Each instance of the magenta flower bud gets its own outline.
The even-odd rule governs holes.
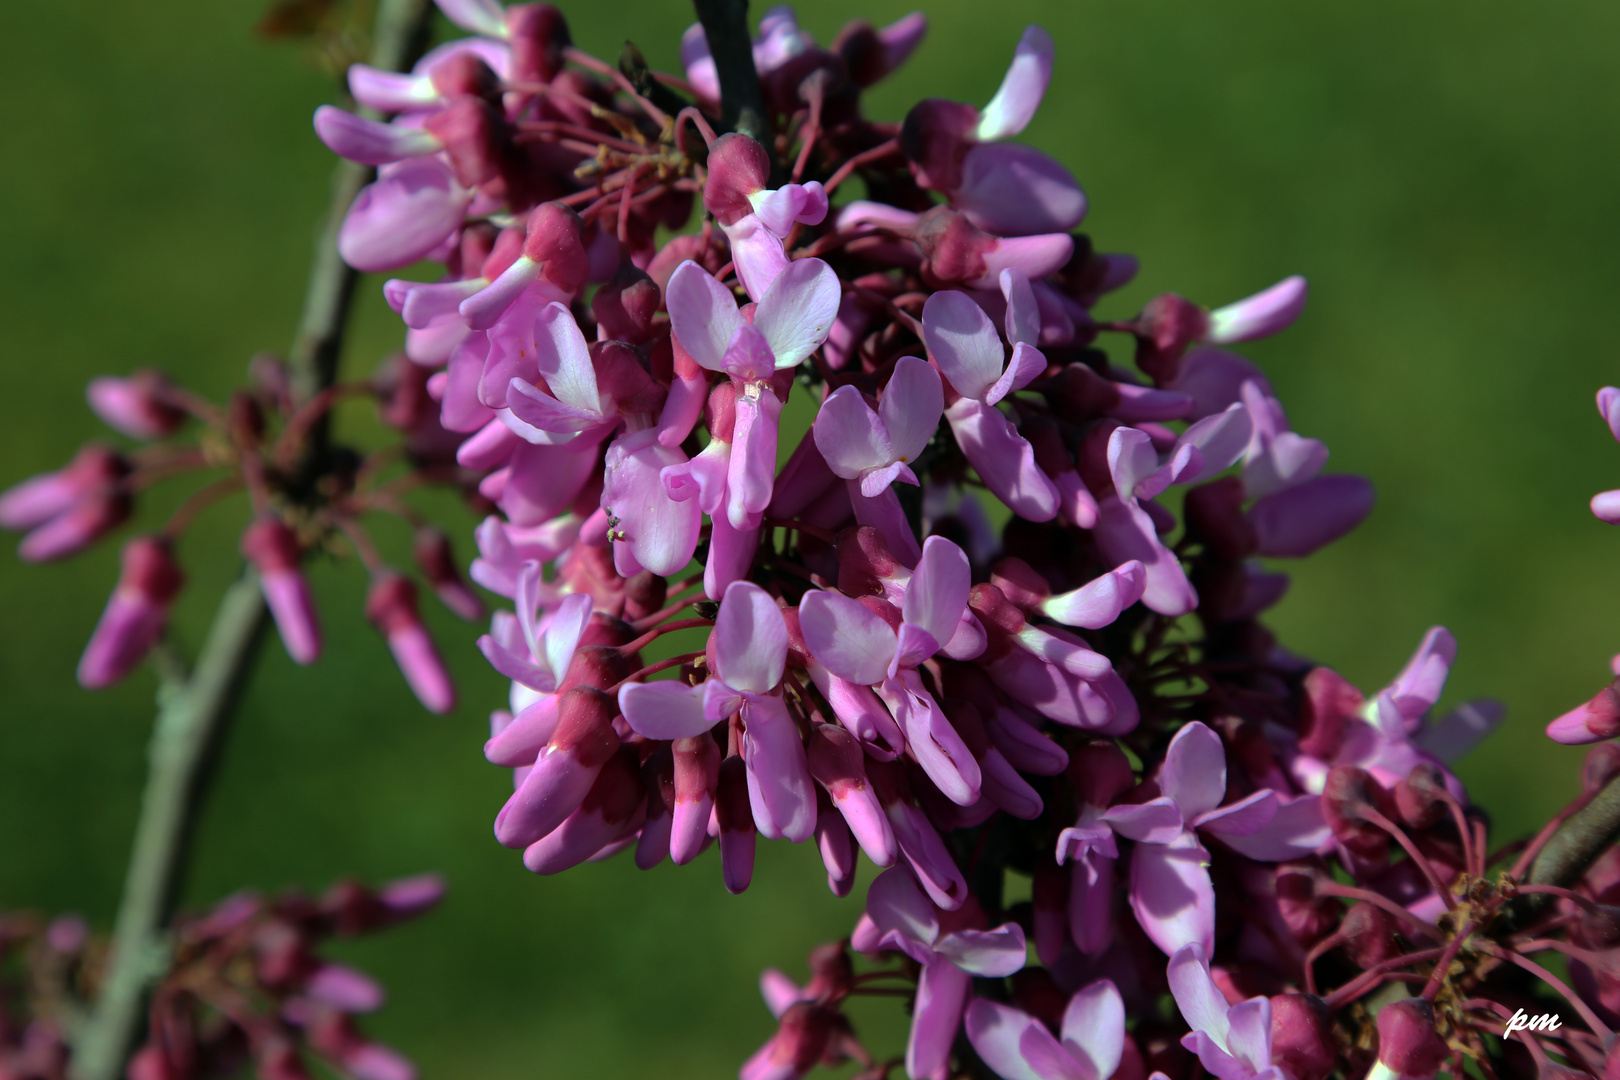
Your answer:
[[[614,278],[593,295],[591,307],[599,329],[608,339],[640,344],[653,337],[653,321],[662,303],[662,294],[656,283],[644,272],[632,265],[619,270]]]
[[[1449,817],[1449,810],[1442,794],[1446,792],[1445,777],[1438,767],[1431,763],[1423,763],[1414,767],[1409,775],[1396,783],[1393,789],[1394,802],[1401,822],[1411,828],[1420,831],[1428,829]]]
[[[723,880],[728,893],[738,894],[746,890],[751,881],[754,864],[757,831],[750,803],[746,765],[740,756],[734,755],[725,759],[720,766],[714,806],[720,837]]]
[[[550,83],[563,68],[565,52],[572,43],[566,20],[556,6],[546,3],[527,3],[510,6],[505,12],[506,36],[512,47],[511,77],[515,81]]]
[[[0,494],[0,527],[17,532],[34,529],[65,513],[94,493],[115,484],[129,473],[130,467],[124,456],[105,446],[90,444],[81,448],[72,460],[61,469],[29,478]]]
[[[900,142],[920,185],[939,191],[953,191],[961,184],[961,160],[973,142],[973,133],[979,119],[978,111],[970,105],[937,99],[928,99],[917,104],[909,111],[902,125]]]
[[[1334,1033],[1332,1013],[1320,998],[1307,994],[1290,993],[1271,996],[1271,1038],[1272,1060],[1296,1080],[1325,1080],[1339,1060],[1340,1045]]]
[[[440,875],[430,873],[397,880],[385,885],[376,892],[376,899],[392,920],[402,920],[414,917],[436,906],[442,899],[446,890],[446,883]]]
[[[303,665],[311,664],[321,652],[321,637],[312,596],[306,580],[299,569],[301,550],[295,532],[278,518],[261,518],[250,525],[243,535],[241,543],[242,554],[259,570],[262,591],[288,655],[296,662]]]
[[[1305,945],[1313,945],[1336,929],[1340,921],[1340,904],[1335,898],[1319,895],[1315,889],[1316,877],[1309,868],[1283,866],[1278,868],[1275,884],[1278,911],[1283,923],[1296,940]]]
[[[119,580],[78,665],[77,680],[88,689],[101,689],[121,679],[145,656],[163,633],[170,605],[183,584],[183,576],[164,538],[147,536],[134,538],[124,546]]]
[[[580,864],[639,828],[645,818],[647,797],[634,750],[621,746],[605,763],[578,808],[556,828],[527,847],[523,857],[525,867],[535,874],[554,874]]]
[[[1379,1041],[1377,1065],[1369,1075],[1370,1080],[1426,1080],[1433,1077],[1450,1055],[1451,1051],[1437,1032],[1432,1004],[1424,998],[1406,998],[1385,1005],[1377,1015]]]
[[[1299,722],[1301,753],[1329,762],[1336,758],[1342,743],[1347,722],[1359,712],[1364,700],[1362,693],[1336,672],[1328,668],[1320,667],[1310,671],[1304,679]]]
[[[1248,512],[1248,519],[1255,531],[1258,554],[1276,557],[1303,557],[1350,532],[1371,512],[1375,498],[1372,483],[1363,477],[1345,473],[1316,477],[1304,483],[1259,499]]]
[[[672,752],[662,747],[653,752],[641,766],[641,780],[646,793],[646,814],[636,846],[635,861],[639,869],[650,869],[670,854],[673,823],[673,808],[676,801]]]
[[[463,96],[470,96],[498,103],[502,85],[500,77],[481,56],[469,49],[461,49],[453,52],[427,67],[427,76],[433,89],[440,97],[448,99]],[[351,67],[351,82],[353,78],[353,68]]]
[[[500,112],[489,101],[475,97],[461,97],[454,100],[445,108],[428,116],[422,128],[442,145],[456,179],[463,187],[473,188],[497,178],[512,133]]]
[[[708,174],[703,193],[704,205],[722,226],[729,226],[755,211],[749,197],[767,187],[770,173],[770,159],[763,146],[748,136],[736,133],[728,133],[720,137],[710,149],[707,161]]]
[[[576,686],[557,695],[557,721],[549,740],[532,767],[497,816],[494,829],[497,840],[507,847],[526,847],[552,832],[582,804],[599,774],[621,744],[611,722],[618,711],[613,698],[597,689]]]
[[[1001,272],[1008,269],[1020,270],[1032,281],[1057,271],[1067,262],[1073,251],[1073,239],[1064,233],[998,238],[978,228],[964,214],[940,205],[923,214],[915,227],[914,238],[923,256],[922,274],[926,283],[937,289],[964,288],[997,289]]]
[[[1586,703],[1558,717],[1549,723],[1546,729],[1547,736],[1557,742],[1569,745],[1579,745],[1609,739],[1620,733],[1620,677]]]
[[[1396,917],[1383,908],[1369,902],[1357,902],[1351,906],[1345,915],[1339,931],[1344,940],[1345,951],[1357,966],[1364,969],[1391,959],[1401,951],[1395,936],[1400,927]]]
[[[310,976],[302,988],[305,995],[344,1013],[360,1013],[374,1011],[382,1006],[386,995],[381,985],[367,975],[345,965],[328,963],[320,966]]]
[[[87,388],[87,400],[93,412],[112,428],[135,439],[150,440],[162,438],[174,433],[184,421],[185,413],[165,399],[168,381],[158,372],[146,368],[126,378],[105,376],[91,380]]]
[[[866,777],[863,752],[856,738],[843,728],[819,723],[814,729],[808,747],[809,768],[813,777],[826,791],[835,807],[844,817],[858,843],[876,865],[884,867],[892,865],[897,856],[896,841],[887,817]]]
[[[428,710],[439,714],[448,713],[455,705],[455,692],[448,673],[418,613],[416,587],[410,580],[395,572],[384,570],[375,576],[366,600],[366,616],[385,638],[400,670],[414,693]]]
[[[575,293],[585,281],[589,270],[589,260],[582,241],[582,226],[577,212],[562,203],[548,202],[536,207],[529,217],[521,256],[541,265],[541,277],[567,294]]]
[[[828,1047],[835,1028],[836,1014],[824,1007],[809,1001],[799,1001],[789,1006],[781,1015],[778,1032],[740,1068],[739,1080],[798,1080],[806,1075],[820,1062]]]
[[[438,529],[423,526],[417,530],[413,545],[413,553],[417,565],[444,606],[465,621],[478,621],[483,617],[485,609],[482,601],[464,582],[456,567],[448,536]]]
[[[722,757],[721,749],[707,733],[693,738],[674,740],[671,745],[674,757],[674,797],[670,846],[671,859],[677,866],[689,862],[703,850],[708,841],[707,829],[714,805]]]
[[[927,30],[927,19],[921,12],[913,12],[879,31],[865,20],[854,20],[842,27],[832,45],[832,51],[843,58],[851,82],[862,89],[873,85],[895,69],[906,59],[921,41]]]
[[[126,493],[115,489],[105,488],[89,495],[66,511],[29,532],[18,545],[18,556],[28,562],[53,561],[77,553],[127,521],[132,512],[132,501]]]
[[[857,849],[849,827],[823,791],[818,793],[818,813],[813,835],[826,870],[829,889],[835,897],[843,898],[849,895],[854,883],[857,865],[855,851]]]

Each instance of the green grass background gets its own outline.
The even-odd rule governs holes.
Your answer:
[[[1462,644],[1447,700],[1496,695],[1511,709],[1506,727],[1459,770],[1507,836],[1532,825],[1571,794],[1581,755],[1542,739],[1544,721],[1601,687],[1620,636],[1620,538],[1587,513],[1588,496],[1620,482],[1620,452],[1594,413],[1593,391],[1620,376],[1611,345],[1620,279],[1616,202],[1620,7],[1596,0],[1541,7],[1482,1],[1071,3],[934,4],[929,39],[907,67],[869,96],[869,115],[895,120],[919,96],[987,101],[1025,22],[1041,21],[1058,41],[1058,71],[1029,139],[1069,163],[1093,200],[1088,227],[1101,248],[1139,254],[1142,276],[1101,310],[1122,317],[1161,290],[1222,304],[1297,271],[1312,279],[1311,306],[1292,332],[1255,346],[1298,430],[1329,442],[1333,467],[1372,476],[1380,503],[1361,531],[1298,568],[1291,594],[1269,619],[1289,646],[1374,689],[1394,674],[1429,624],[1449,625]],[[360,612],[364,581],[354,564],[314,570],[331,650],[315,669],[298,670],[271,644],[224,749],[185,892],[195,906],[241,886],[321,885],[344,872],[379,878],[438,868],[453,888],[437,915],[347,953],[388,981],[393,997],[371,1028],[415,1057],[429,1077],[726,1076],[772,1029],[753,982],[767,963],[801,974],[805,951],[851,926],[856,903],[832,901],[812,851],[763,844],[754,887],[740,899],[722,893],[716,858],[639,875],[626,860],[536,879],[489,835],[508,777],[481,760],[486,715],[504,691],[473,648],[474,632],[434,609],[427,615],[459,679],[464,705],[448,719],[426,716],[409,696]],[[0,68],[10,93],[0,161],[0,486],[57,465],[98,428],[81,397],[90,376],[156,364],[214,396],[238,382],[250,354],[289,341],[331,162],[308,123],[333,86],[294,49],[256,42],[254,3],[61,1],[0,11]],[[81,910],[104,928],[113,914],[142,775],[154,680],[144,671],[109,693],[79,691],[72,668],[115,575],[115,544],[72,562],[37,569],[0,557],[0,907]],[[632,36],[656,65],[671,66],[688,13],[680,3],[596,2],[566,8],[579,44],[609,58]],[[207,514],[182,550],[192,581],[175,617],[179,641],[194,649],[233,563],[240,506]],[[400,336],[368,278],[345,370],[364,373]],[[826,41],[856,7],[843,1],[804,5],[804,23]],[[899,1045],[898,1009],[883,1008],[867,1030],[880,1053]],[[907,9],[883,0],[858,10],[882,23]],[[356,439],[376,434],[360,411],[342,419]],[[146,504],[155,523],[173,498]]]

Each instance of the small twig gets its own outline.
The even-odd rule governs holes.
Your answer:
[[[720,83],[722,120],[723,125],[760,142],[769,154],[773,149],[773,141],[760,80],[753,61],[752,42],[747,19],[747,0],[694,0],[694,6],[704,30]]]

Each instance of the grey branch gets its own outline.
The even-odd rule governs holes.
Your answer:
[[[77,1035],[71,1070],[74,1080],[118,1080],[141,1026],[143,1008],[150,987],[167,972],[171,954],[164,930],[171,915],[208,766],[264,629],[266,611],[256,573],[249,566],[225,593],[190,678],[164,681],[149,750],[149,770],[115,928],[108,972],[89,1020]],[[335,170],[333,195],[319,240],[297,338],[288,358],[296,394],[306,400],[333,382],[357,275],[341,261],[336,248],[337,230],[354,197],[371,176],[371,169],[345,162]],[[429,0],[382,0],[374,33],[373,66],[400,71],[422,50],[432,6]]]

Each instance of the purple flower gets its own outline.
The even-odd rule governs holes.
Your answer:
[[[943,793],[958,805],[970,806],[979,798],[980,766],[916,673],[916,668],[954,638],[966,612],[972,574],[965,553],[949,540],[930,536],[905,589],[898,627],[858,600],[827,590],[809,590],[799,602],[799,624],[811,654],[831,673],[853,685],[873,687],[895,717],[916,760]]]
[[[816,827],[816,802],[804,746],[782,698],[781,684],[788,645],[787,627],[776,601],[759,586],[740,580],[726,588],[710,642],[715,668],[710,678],[695,687],[673,680],[627,684],[619,689],[619,703],[629,727],[647,739],[695,739],[735,713],[742,724],[741,752],[746,766],[749,803],[760,833],[768,838],[786,837],[796,843],[809,839]]]
[[[878,411],[874,412],[856,388],[847,384],[831,393],[823,403],[814,422],[813,438],[831,472],[849,482],[849,492],[857,521],[877,527],[902,562],[915,563],[921,551],[890,484],[897,480],[916,485],[919,481],[909,466],[933,437],[943,410],[943,391],[937,371],[927,361],[905,356],[898,361],[884,391]]]
[[[1015,343],[1010,362],[995,328],[980,306],[964,292],[950,290],[933,293],[923,307],[923,335],[930,355],[961,398],[944,411],[963,453],[991,490],[1018,515],[1032,521],[1047,521],[1056,516],[1061,501],[1057,486],[1037,465],[1033,448],[993,405],[1011,392],[1025,385],[1045,369],[1045,357],[1026,340]]]
[[[1182,1046],[1196,1054],[1205,1070],[1222,1080],[1288,1080],[1288,1073],[1273,1063],[1271,1001],[1261,995],[1232,1006],[1210,975],[1207,946],[1192,942],[1176,951],[1169,962],[1167,976],[1172,996],[1192,1031],[1182,1037]]]
[[[671,277],[666,293],[674,337],[701,367],[730,374],[738,390],[727,483],[726,518],[735,530],[755,527],[771,499],[781,403],[768,382],[780,371],[794,368],[824,342],[839,307],[840,287],[836,274],[819,259],[804,259],[783,270],[760,301],[750,322],[738,311],[732,293],[694,262],[684,262]]]
[[[1043,1023],[1021,1010],[985,999],[974,1000],[966,1011],[966,1027],[971,1044],[986,1064],[1005,1080],[1111,1080],[1123,1057],[1126,1034],[1124,1003],[1114,983],[1104,978],[1088,985],[1072,996],[1063,1014],[1059,1038],[1054,1036]]]
[[[866,911],[851,940],[860,951],[899,950],[922,966],[906,1055],[907,1074],[920,1080],[943,1080],[948,1071],[951,1046],[960,1027],[973,977],[1005,977],[1025,967],[1027,948],[1023,930],[1011,921],[993,929],[984,929],[985,917],[973,901],[954,911],[944,911],[929,900],[908,868],[895,867],[880,874],[869,888]]]
[[[1219,735],[1197,720],[1179,730],[1167,749],[1158,781],[1162,795],[1145,803],[1116,805],[1098,814],[1084,814],[1075,830],[1060,837],[1060,857],[1070,851],[1094,850],[1106,855],[1112,841],[1097,834],[1103,826],[1136,842],[1131,861],[1131,903],[1140,924],[1155,944],[1168,954],[1191,942],[1213,950],[1215,895],[1208,869],[1209,856],[1197,833],[1211,834],[1241,854],[1267,862],[1308,856],[1331,840],[1317,797],[1285,798],[1268,787],[1223,807],[1226,786],[1225,751]]]

